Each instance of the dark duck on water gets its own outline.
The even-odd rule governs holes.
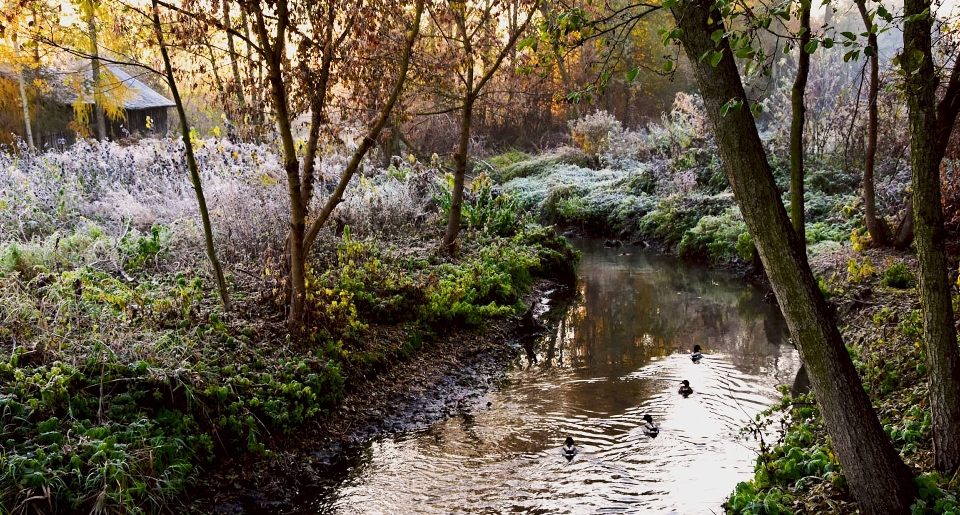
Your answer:
[[[695,363],[699,363],[702,358],[701,348],[699,345],[695,345],[693,349],[693,353],[691,355],[691,360]]]
[[[689,386],[689,381],[683,380],[679,389],[678,392],[680,394],[685,398],[689,396],[689,395],[693,393],[693,389]]]
[[[652,438],[658,436],[660,430],[657,424],[653,420],[650,414],[645,414],[642,418],[644,421],[643,427],[644,433],[648,436]]]
[[[564,456],[569,462],[577,454],[578,450],[572,437],[567,437],[564,443],[562,450]]]

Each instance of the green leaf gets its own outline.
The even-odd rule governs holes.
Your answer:
[[[713,52],[710,62],[712,67],[716,67],[720,62],[723,56],[723,51],[718,51],[720,52]]]
[[[724,34],[724,30],[720,29],[716,29],[711,35],[711,39],[715,42],[713,43],[719,43],[719,41],[723,38]]]
[[[822,43],[824,48],[829,49],[833,47],[834,45],[834,40],[831,38],[825,38]]]
[[[815,52],[818,47],[819,43],[817,40],[813,40],[804,45],[804,52],[811,54],[815,53]]]
[[[869,57],[873,57],[875,53],[874,47],[870,46],[866,46],[868,47],[864,47],[863,52],[865,56]]]
[[[699,57],[698,62],[703,62],[711,53],[711,51],[709,50],[705,52]]]
[[[662,4],[663,8],[670,8],[678,4],[678,0],[664,0]]]
[[[850,40],[856,40],[856,36],[854,33],[847,31],[841,33],[842,35]]]
[[[742,107],[742,103],[743,102],[731,99],[722,106],[720,112],[721,116],[726,116],[727,113],[731,111],[736,112]]]
[[[750,46],[748,45],[741,48],[736,52],[735,56],[740,59],[744,59],[751,58],[755,55],[755,50]]]
[[[668,60],[664,62],[663,67],[664,72],[672,72],[674,69],[674,63],[672,60]]]
[[[762,104],[756,103],[751,105],[750,109],[754,116],[757,117],[762,114],[763,110],[763,108]]]
[[[851,59],[855,61],[859,59],[860,50],[852,50],[846,53],[845,53],[843,58],[844,62],[847,62],[851,60]]]
[[[922,12],[918,14],[914,14],[909,16],[905,18],[905,22],[910,23],[908,22],[913,22],[921,20],[929,16],[929,7]]]
[[[892,24],[893,20],[893,15],[888,11],[881,5],[877,10],[877,14],[887,22]]]
[[[627,72],[626,75],[626,79],[628,82],[632,82],[635,80],[639,73],[639,67],[635,67]],[[671,61],[667,61],[668,64]]]
[[[533,37],[526,38],[518,42],[517,47],[517,51],[522,51],[527,48],[532,48],[536,53],[537,47],[537,43],[539,42],[539,38],[535,36],[531,36]]]

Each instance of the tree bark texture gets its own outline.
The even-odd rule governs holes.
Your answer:
[[[756,245],[794,340],[797,344],[834,448],[863,514],[908,514],[916,493],[910,471],[902,461],[884,432],[865,392],[830,312],[809,267],[803,245],[793,228],[781,201],[752,114],[748,108],[730,109],[721,116],[722,106],[732,99],[746,103],[746,95],[726,37],[715,45],[710,36],[715,30],[722,29],[721,17],[715,10],[712,0],[683,1],[671,9],[681,31],[681,41],[693,66],[707,112],[711,120],[726,173],[744,218]],[[714,51],[723,52],[723,57],[715,68],[701,56]]]
[[[886,247],[890,241],[890,232],[885,220],[878,216],[876,206],[875,181],[874,177],[878,135],[878,101],[879,79],[879,48],[876,34],[872,29],[872,23],[866,5],[866,0],[858,0],[856,4],[868,33],[868,46],[874,50],[870,58],[870,75],[868,89],[868,109],[867,142],[864,160],[863,189],[863,195],[865,210],[865,225],[871,237],[872,244],[877,247]]]
[[[960,355],[958,351],[945,247],[946,234],[943,214],[939,165],[943,153],[938,153],[938,127],[936,103],[937,75],[934,69],[931,41],[932,18],[924,15],[909,22],[909,17],[931,9],[930,0],[906,0],[905,4],[904,47],[900,62],[906,77],[911,143],[912,182],[914,199],[914,225],[920,270],[920,294],[924,320],[924,338],[927,350],[928,378],[933,426],[935,465],[940,472],[951,472],[960,465]]]
[[[810,55],[806,50],[806,45],[811,41],[810,16],[810,0],[800,0],[799,4],[800,32],[797,74],[791,92],[792,116],[790,138],[790,155],[791,177],[790,181],[791,217],[792,224],[800,239],[805,245],[804,182],[804,140],[805,110],[804,97],[810,69]]]
[[[943,158],[957,118],[960,113],[960,68],[955,62],[946,86],[943,96],[937,105],[937,124],[938,128],[936,148],[939,163]],[[898,226],[893,244],[895,248],[903,250],[909,247],[913,240],[913,204],[912,198],[906,202],[905,215]]]
[[[164,64],[166,79],[173,96],[181,126],[181,132],[185,147],[186,158],[197,200],[205,237],[205,247],[212,266],[220,297],[225,311],[232,309],[221,265],[216,254],[209,214],[203,191],[198,165],[196,161],[189,132],[189,127],[173,71],[167,48],[164,42],[162,27],[159,16],[157,0],[152,0],[154,28]]]

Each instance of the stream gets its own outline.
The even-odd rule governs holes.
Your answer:
[[[798,354],[788,342],[787,328],[777,309],[763,301],[763,292],[720,272],[686,264],[632,247],[605,248],[602,241],[581,240],[574,242],[582,253],[577,299],[562,306],[540,305],[554,323],[530,348],[519,348],[516,360],[500,387],[475,403],[476,407],[420,430],[384,436],[367,444],[353,466],[319,497],[300,506],[295,513],[366,514],[575,514],[614,513],[699,514],[724,513],[721,504],[739,481],[751,479],[758,443],[739,434],[746,422],[780,398],[774,386],[791,382],[800,364]],[[655,439],[642,430],[642,415],[649,413],[662,429]],[[574,438],[580,451],[569,462],[560,451],[567,436]],[[679,381],[687,379],[695,392],[687,398],[678,394]],[[697,365],[689,357],[694,343],[703,347],[704,357]]]

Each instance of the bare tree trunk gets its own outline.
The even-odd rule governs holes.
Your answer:
[[[728,110],[724,116],[719,112],[730,99],[746,102],[746,95],[726,37],[715,44],[710,34],[723,29],[721,18],[712,0],[691,0],[678,3],[671,10],[681,31],[680,39],[693,66],[707,112],[711,120],[725,170],[746,223],[755,242],[775,293],[806,368],[835,451],[863,514],[908,514],[916,494],[911,475],[884,432],[865,392],[828,307],[821,294],[808,264],[804,248],[781,202],[751,111],[746,108]],[[716,67],[700,57],[716,51],[724,54]]]
[[[335,208],[340,202],[349,182],[359,167],[363,158],[375,142],[389,119],[394,107],[401,97],[408,71],[414,45],[419,35],[420,25],[424,8],[424,0],[416,0],[414,18],[411,29],[405,35],[404,49],[400,59],[400,67],[397,80],[385,106],[381,109],[379,117],[356,150],[341,177],[337,187],[325,204],[318,216],[311,224],[305,238],[305,248],[310,249],[319,231],[327,221]]]
[[[182,101],[173,72],[168,52],[163,37],[163,33],[159,15],[158,0],[152,0],[153,12],[153,23],[165,68],[166,79],[171,91],[175,104],[181,127],[181,132],[185,147],[185,152],[188,166],[195,191],[204,231],[206,250],[215,275],[222,304],[225,311],[229,311],[231,307],[229,296],[221,266],[216,254],[211,224],[203,190],[197,162],[195,158],[189,132],[189,128]]]
[[[879,50],[876,33],[872,29],[873,25],[868,14],[865,0],[857,0],[856,3],[868,33],[868,46],[873,49],[870,58],[870,76],[868,96],[868,112],[867,143],[864,164],[863,193],[865,209],[865,223],[872,240],[872,244],[877,247],[884,247],[888,245],[890,240],[890,232],[886,222],[877,215],[874,173],[877,149],[878,131]]]
[[[306,281],[305,277],[306,253],[304,246],[304,238],[306,223],[306,210],[301,192],[300,171],[300,164],[292,132],[291,119],[283,73],[286,32],[290,21],[287,0],[278,0],[275,5],[276,14],[275,35],[271,36],[268,21],[262,10],[253,10],[255,29],[262,48],[261,53],[266,65],[268,82],[283,154],[283,165],[286,173],[290,214],[290,227],[286,241],[290,295],[288,302],[288,331],[295,341],[302,332],[305,319]]]
[[[25,135],[29,148],[33,149],[36,148],[33,137],[31,119],[29,109],[29,102],[26,91],[25,82],[26,68],[23,68],[18,75],[19,90],[21,98],[23,116],[25,127]],[[14,41],[15,55],[19,59],[19,43]]]
[[[452,255],[456,253],[456,243],[459,236],[465,178],[468,159],[470,132],[476,102],[487,83],[496,74],[507,55],[509,55],[520,35],[524,33],[534,15],[541,8],[538,0],[532,6],[525,20],[515,30],[500,51],[495,60],[486,64],[484,72],[477,81],[474,71],[475,59],[473,49],[472,35],[467,28],[465,14],[461,12],[454,15],[454,20],[457,25],[459,39],[457,41],[462,47],[467,63],[462,75],[464,90],[462,109],[460,138],[455,158],[457,165],[455,172],[453,190],[451,194],[451,206],[446,230],[441,243],[441,252]]]
[[[801,240],[805,245],[804,183],[804,133],[805,113],[804,96],[809,74],[810,64],[810,55],[805,48],[811,40],[810,13],[810,0],[801,0],[799,4],[800,32],[801,30],[799,49],[797,74],[791,91],[792,113],[790,145],[791,184],[790,188],[791,210],[791,220],[794,228]]]
[[[230,24],[230,16],[229,12],[230,8],[229,0],[223,0],[222,4],[223,12],[222,19],[227,35],[227,42],[233,76],[233,83],[232,87],[235,91],[237,97],[238,107],[242,113],[245,103],[236,50]]]
[[[935,465],[941,473],[950,473],[960,465],[960,355],[958,351],[951,296],[951,286],[947,271],[947,257],[944,245],[946,235],[941,195],[940,164],[942,153],[938,153],[938,124],[936,104],[937,75],[934,69],[931,39],[931,16],[919,14],[931,9],[930,0],[906,0],[904,16],[918,15],[917,19],[904,22],[904,50],[900,60],[906,79],[911,138],[911,157],[916,241],[920,268],[920,294],[924,320],[924,338],[927,350],[928,378],[933,426]]]
[[[98,140],[103,141],[107,140],[106,126],[104,114],[101,102],[101,98],[103,94],[100,80],[101,74],[95,12],[95,4],[93,0],[88,0],[90,3],[90,11],[88,19],[88,34],[91,44],[91,71],[94,100],[93,111],[96,130]]]
[[[442,251],[450,255],[455,255],[458,247],[457,242],[459,234],[462,213],[463,195],[468,158],[470,132],[475,98],[471,93],[465,98],[462,113],[459,142],[455,158],[456,166],[454,174],[454,183],[451,195],[451,202],[448,223],[441,246]],[[468,75],[472,73],[468,70]]]

